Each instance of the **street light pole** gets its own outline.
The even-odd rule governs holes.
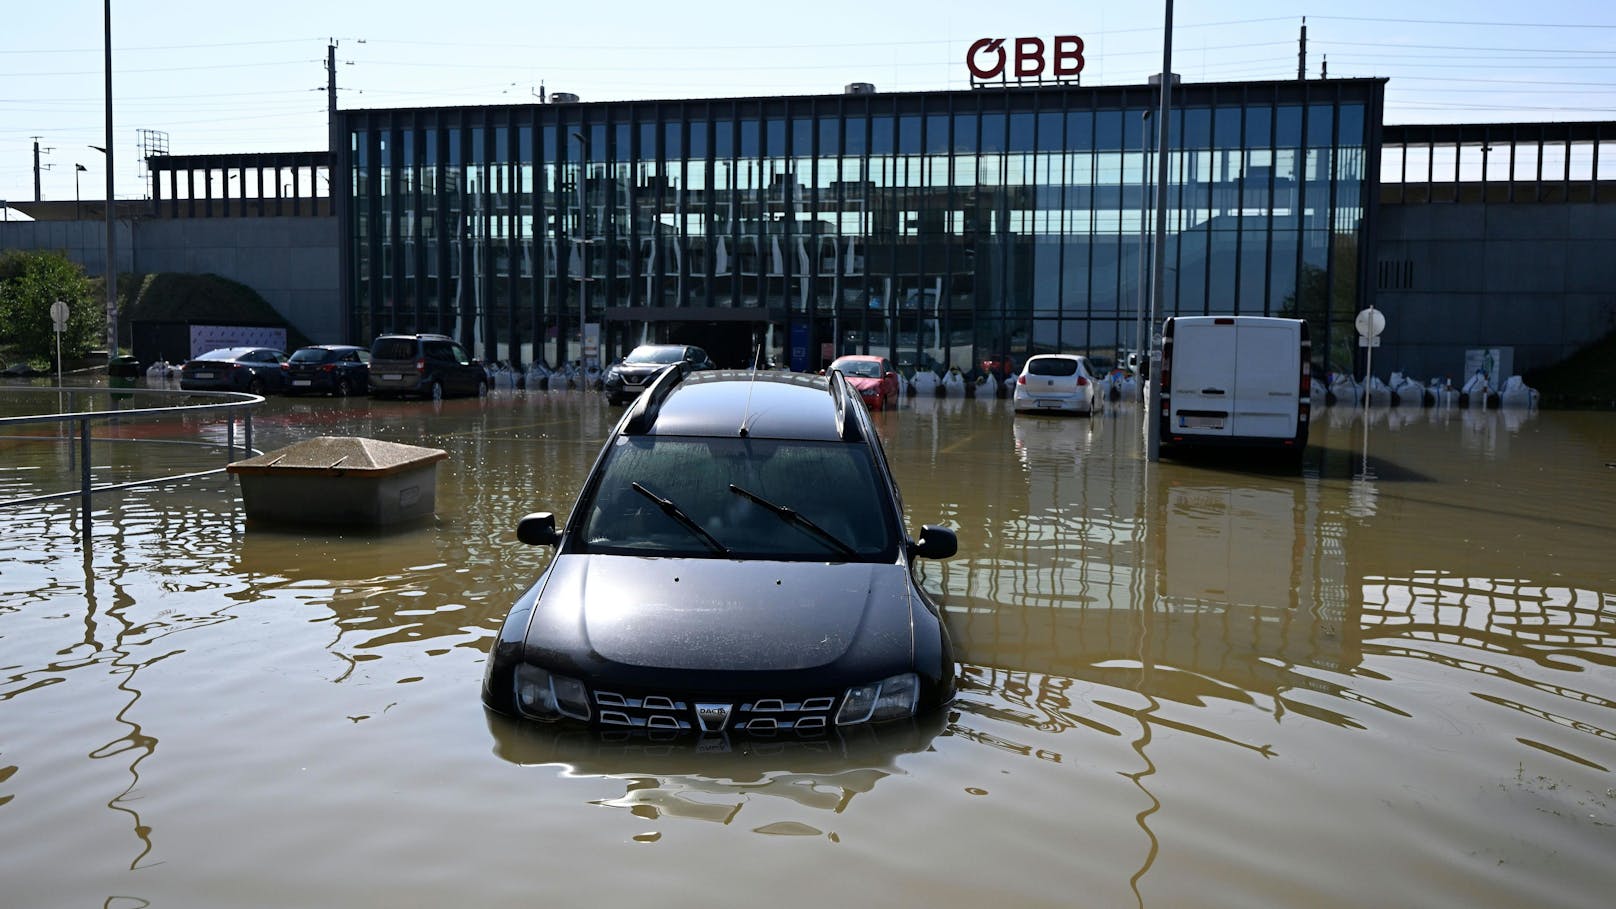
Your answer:
[[[577,179],[577,189],[579,213],[578,238],[580,249],[580,274],[577,278],[579,287],[580,371],[587,365],[582,362],[584,326],[588,318],[588,291],[590,279],[589,246],[585,185],[589,154],[589,141],[581,132],[573,131],[570,137],[580,145],[580,160]]]
[[[111,0],[104,0],[105,143],[106,173],[106,267],[105,271],[107,336],[109,366],[118,353],[118,309],[115,222],[112,68],[111,43]]]
[[[1151,463],[1159,460],[1160,440],[1161,374],[1160,370],[1162,353],[1158,340],[1157,318],[1163,307],[1162,297],[1165,280],[1166,206],[1168,187],[1168,143],[1170,130],[1171,88],[1173,80],[1171,61],[1173,17],[1173,1],[1166,0],[1163,46],[1163,63],[1160,78],[1160,96],[1157,144],[1156,217],[1153,252],[1153,273],[1149,329],[1151,337],[1149,406],[1146,412],[1147,442],[1147,458]]]

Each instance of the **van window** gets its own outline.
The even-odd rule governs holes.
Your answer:
[[[384,338],[375,340],[372,351],[372,355],[375,359],[384,360],[411,360],[415,358],[415,340],[407,338]]]
[[[1027,371],[1028,375],[1058,377],[1066,377],[1076,375],[1078,371],[1078,361],[1074,359],[1062,358],[1034,358],[1027,363]]]
[[[424,359],[435,361],[447,361],[451,362],[455,360],[450,344],[446,342],[430,341],[424,343]]]

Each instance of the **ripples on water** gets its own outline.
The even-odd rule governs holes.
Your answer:
[[[1605,905],[1616,838],[1616,573],[1609,555],[1616,523],[1616,419],[1609,415],[1407,411],[1325,411],[1300,473],[1242,461],[1144,465],[1136,414],[1129,407],[1092,419],[1013,418],[1002,400],[919,400],[877,419],[914,525],[944,519],[960,531],[960,556],[922,569],[946,608],[961,662],[961,697],[946,713],[833,741],[736,743],[722,754],[686,743],[593,737],[486,717],[477,699],[484,651],[510,603],[542,568],[548,552],[513,544],[515,519],[531,510],[565,511],[616,414],[591,395],[551,393],[442,404],[273,400],[254,423],[262,450],[316,434],[353,434],[446,448],[434,520],[395,532],[322,534],[246,525],[231,481],[217,477],[96,497],[91,546],[81,547],[77,500],[0,512],[0,819],[9,905],[371,905],[527,902],[708,904],[752,892],[783,903],[1090,905]],[[0,440],[0,499],[28,493],[71,470],[61,445]],[[110,442],[95,449],[98,477],[185,469],[195,450]],[[132,421],[120,434],[164,435]]]

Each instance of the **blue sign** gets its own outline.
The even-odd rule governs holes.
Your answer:
[[[790,353],[789,358],[790,366],[793,371],[802,372],[809,371],[809,325],[805,322],[793,322],[790,327],[789,335],[790,339]]]

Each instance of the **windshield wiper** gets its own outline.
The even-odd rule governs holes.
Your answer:
[[[729,490],[763,507],[782,519],[804,530],[849,558],[856,558],[859,554],[854,548],[794,509],[773,502],[734,484],[729,484]]]
[[[671,501],[656,494],[637,481],[631,484],[633,489],[656,504],[662,512],[672,518],[699,538],[714,552],[728,556],[731,552],[698,523]]]

